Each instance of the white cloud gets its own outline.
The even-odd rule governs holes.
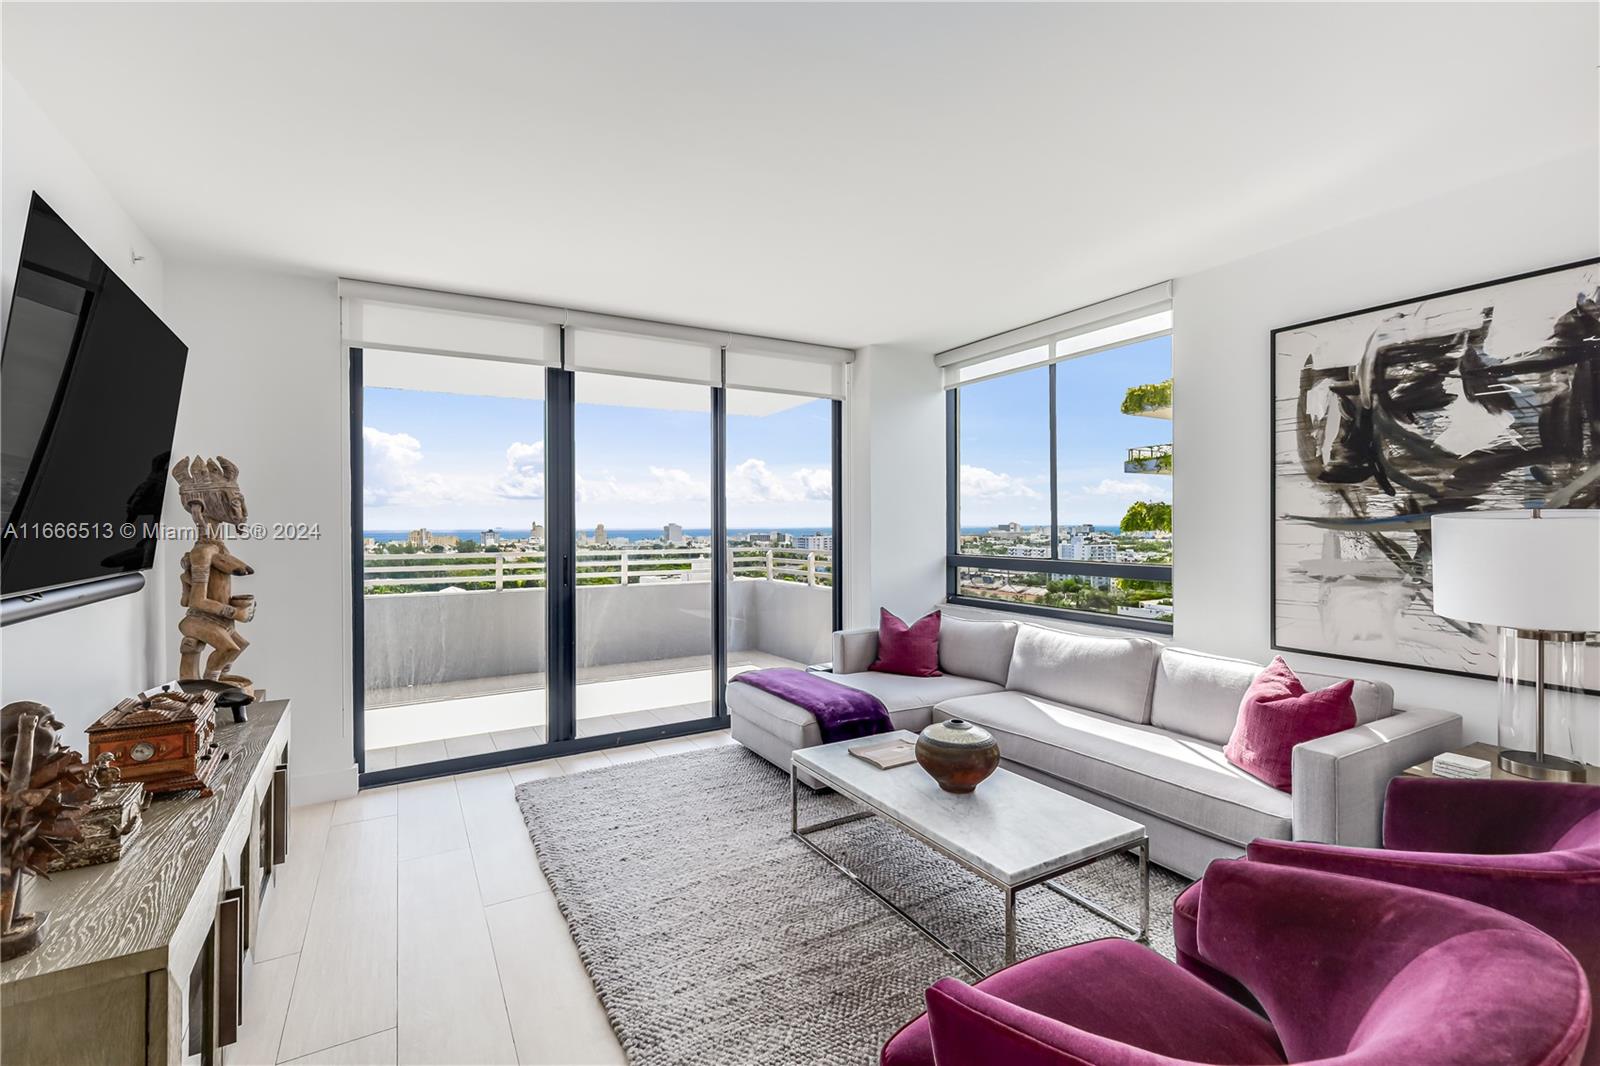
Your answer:
[[[960,468],[960,494],[964,501],[1007,498],[1036,499],[1041,495],[1023,480],[1014,476],[971,465],[963,464]]]
[[[730,501],[739,504],[826,502],[832,499],[832,474],[830,470],[810,468],[800,468],[787,475],[781,475],[773,471],[763,459],[751,458],[738,464],[729,474],[727,492]]]
[[[424,454],[420,440],[406,433],[389,433],[370,426],[363,426],[363,501],[365,506],[426,506],[480,499],[483,494],[480,488],[463,479],[423,471]]]
[[[678,468],[650,467],[650,479],[621,480],[608,472],[595,476],[575,475],[577,501],[581,504],[617,502],[638,505],[652,505],[709,500],[709,484]]]
[[[544,445],[542,441],[529,444],[518,441],[513,443],[506,449],[506,469],[496,483],[495,490],[498,496],[513,499],[542,499],[544,495]]]
[[[1080,493],[1097,496],[1112,496],[1147,497],[1156,494],[1161,490],[1147,482],[1142,482],[1107,478],[1092,486],[1080,486]]]

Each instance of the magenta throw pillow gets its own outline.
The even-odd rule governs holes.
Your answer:
[[[1357,721],[1352,695],[1354,680],[1344,680],[1322,690],[1308,692],[1289,666],[1278,656],[1257,676],[1246,693],[1224,755],[1233,764],[1281,791],[1291,792],[1292,751],[1296,745],[1354,727]]]
[[[880,618],[877,659],[869,667],[874,671],[920,677],[942,676],[938,666],[938,650],[940,626],[940,612],[935,610],[909,626],[886,609],[880,609]]]

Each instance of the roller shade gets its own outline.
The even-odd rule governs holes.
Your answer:
[[[593,329],[568,329],[567,369],[579,371],[596,372],[714,385],[720,380],[720,344]]]
[[[953,387],[1171,333],[1173,324],[1170,282],[1165,282],[937,354],[935,364],[943,368],[945,388]]]
[[[343,338],[346,346],[507,360],[551,366],[560,364],[560,325],[565,312],[556,308],[394,286],[342,281],[340,287]]]
[[[761,390],[817,398],[843,399],[845,394],[846,364],[784,355],[742,348],[728,348],[725,366],[725,383],[730,388]]]
[[[843,398],[854,353],[849,349],[557,307],[346,279],[340,281],[344,341],[350,346],[376,350],[462,356],[554,366],[577,371],[767,391],[807,397]]]

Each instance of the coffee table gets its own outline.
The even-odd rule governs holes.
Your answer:
[[[1149,847],[1146,827],[1001,767],[970,795],[946,793],[915,763],[883,770],[849,754],[849,747],[888,740],[891,736],[875,736],[795,750],[791,757],[791,834],[879,900],[962,965],[981,977],[989,974],[881,892],[825,852],[811,837],[828,829],[872,817],[882,818],[1002,891],[1005,917],[1005,966],[1016,961],[1016,895],[1040,884],[1144,942],[1149,938]],[[1141,899],[1136,926],[1051,879],[1113,854],[1137,849]],[[799,823],[797,770],[803,770],[865,809],[802,827]],[[915,741],[916,734],[901,730],[891,735]]]

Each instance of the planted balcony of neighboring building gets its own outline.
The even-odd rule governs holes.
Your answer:
[[[1171,475],[1173,467],[1173,444],[1161,444],[1129,448],[1124,466],[1125,472],[1133,474],[1150,474]]]
[[[363,559],[365,726],[369,770],[539,743],[547,739],[545,553],[537,551],[478,554],[368,554]],[[578,736],[589,736],[705,717],[712,713],[711,547],[704,545],[579,549],[576,565],[577,589]],[[730,546],[727,638],[729,675],[758,667],[806,665],[828,659],[832,625],[832,551],[762,547]]]

